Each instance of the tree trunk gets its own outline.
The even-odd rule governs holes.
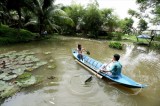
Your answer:
[[[21,15],[21,9],[19,9],[21,8],[17,9],[18,15],[19,16],[18,25],[19,28],[22,28],[21,17],[22,13]]]
[[[42,34],[44,31],[43,27],[43,23],[44,21],[43,16],[40,16],[39,19],[39,33],[41,37],[42,35]]]

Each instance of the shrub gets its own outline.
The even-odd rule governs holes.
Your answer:
[[[160,50],[160,43],[156,43],[152,42],[151,45],[151,47],[155,49]]]
[[[21,42],[25,42],[33,40],[35,38],[35,34],[29,31],[22,29],[17,29],[11,28],[7,26],[3,25],[1,25],[0,28],[0,44],[8,44]]]
[[[122,50],[122,44],[118,42],[110,42],[109,47],[117,49]]]
[[[122,40],[122,36],[123,34],[119,32],[112,32],[113,37],[114,35],[113,39],[116,40]]]
[[[160,35],[154,38],[156,42],[157,41],[160,41]]]

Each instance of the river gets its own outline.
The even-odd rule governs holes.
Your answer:
[[[0,53],[5,53],[11,51],[20,51],[27,50],[35,52],[37,57],[41,58],[42,60],[47,61],[49,65],[55,64],[57,68],[51,69],[46,65],[38,69],[34,70],[33,74],[43,76],[45,80],[41,83],[24,89],[12,96],[2,101],[1,105],[4,106],[107,106],[160,106],[160,55],[159,53],[144,47],[136,46],[131,43],[125,43],[125,47],[124,50],[117,50],[109,48],[107,41],[99,41],[79,38],[65,37],[61,37],[57,39],[27,43],[23,44],[18,44],[0,47]],[[122,56],[121,57],[120,61],[123,65],[123,69],[122,73],[140,83],[149,85],[147,88],[141,89],[131,89],[116,85],[113,84],[106,80],[100,79],[93,75],[92,80],[85,85],[82,82],[83,76],[92,74],[75,62],[72,56],[71,49],[76,47],[78,43],[82,44],[84,48],[90,51],[90,56],[102,62],[109,62],[111,59],[113,54],[118,53]],[[52,75],[56,77],[53,79],[46,78]],[[46,51],[49,54],[45,54]],[[48,62],[52,60],[54,62]]]

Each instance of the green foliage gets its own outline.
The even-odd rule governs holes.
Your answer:
[[[120,21],[119,23],[123,33],[126,34],[130,34],[132,29],[133,23],[134,23],[133,19],[129,18],[125,18],[125,19]]]
[[[121,43],[117,42],[110,42],[109,47],[117,49],[122,50],[122,48],[123,48]]]
[[[122,35],[124,35],[120,32],[112,32],[113,38],[111,39],[116,40],[122,40]]]
[[[79,24],[79,22],[82,18],[84,13],[85,13],[84,8],[82,5],[73,3],[74,4],[71,4],[68,8],[67,6],[64,10],[73,21],[75,24],[75,26]]]
[[[103,25],[101,11],[99,9],[97,4],[96,3],[92,3],[88,5],[86,9],[86,11],[84,15],[83,21],[84,21],[83,29],[88,32],[90,36],[94,36],[96,39],[98,36],[98,31],[101,27],[102,23]]]
[[[70,25],[73,26],[73,23],[71,19],[62,11],[58,5],[55,5],[53,4],[55,0],[7,0],[4,2],[5,1],[0,1],[0,5],[4,6],[3,7],[3,10],[2,23],[13,27],[17,27],[17,22],[19,26],[18,28],[23,27],[23,26],[27,29],[31,31],[37,32],[41,35],[44,31],[51,32],[60,30],[60,29],[59,25],[64,24]],[[11,13],[14,13],[14,17],[13,17]],[[23,22],[21,18],[22,17],[24,18]],[[3,13],[7,12],[6,13],[6,14]],[[14,19],[15,17],[16,19],[16,20]],[[38,28],[38,32],[37,30]],[[60,20],[62,21],[59,21]]]
[[[136,2],[140,5],[140,9],[143,14],[145,10],[146,11],[148,12],[149,10],[151,14],[154,15],[154,18],[151,19],[151,22],[154,22],[152,23],[158,25],[160,22],[160,0],[136,0]]]
[[[134,10],[130,9],[128,11],[129,16],[130,14],[132,18],[133,16],[137,18],[140,18],[140,14]]]
[[[101,10],[102,16],[103,26],[101,27],[107,27],[109,32],[111,32],[115,30],[117,27],[118,29],[118,23],[119,21],[118,16],[117,16],[113,14],[113,9],[109,9],[105,8],[106,9]]]
[[[149,27],[147,26],[148,24],[144,19],[140,19],[139,21],[138,28],[141,30],[139,31],[144,31]]]
[[[17,29],[11,28],[7,26],[1,25],[0,28],[0,44],[8,44],[12,43],[25,42],[29,41],[34,40],[35,36],[35,34],[34,34],[29,31],[22,29]]]
[[[160,50],[160,43],[152,42],[151,45],[151,47],[155,49]]]
[[[80,30],[81,24],[83,23],[82,20],[83,17],[85,12],[84,7],[82,5],[74,3],[73,3],[69,6],[64,8],[64,10],[67,14],[73,21],[74,22],[74,26],[69,26],[67,25],[66,27],[66,25],[62,27],[64,30],[64,32],[75,33],[76,33],[77,30]]]
[[[160,34],[159,36],[157,36],[153,39],[156,41],[160,41]]]

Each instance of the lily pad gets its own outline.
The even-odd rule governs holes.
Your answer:
[[[0,70],[4,72],[0,73],[0,98],[3,98],[11,96],[13,93],[18,92],[16,91],[20,89],[20,87],[27,87],[34,84],[40,82],[38,81],[42,81],[41,78],[33,76],[32,75],[31,73],[24,71],[31,71],[38,68],[48,63],[40,60],[40,59],[34,56],[35,53],[28,50],[25,50],[20,52],[12,51],[7,53],[1,54],[0,55],[0,60],[2,60],[6,62],[6,67],[2,69],[1,67]],[[15,79],[16,78],[15,84],[11,83],[12,79]],[[54,65],[50,65],[49,68],[55,68],[55,66]],[[52,52],[45,52],[45,54],[49,54]],[[53,60],[50,60],[50,62],[53,62]]]
[[[36,69],[40,66],[36,66],[36,65],[30,68],[35,69]]]
[[[25,72],[26,71],[29,71],[30,72],[34,70],[33,68],[26,68]]]
[[[20,80],[18,81],[29,79],[32,75],[32,74],[28,72],[24,72],[22,75],[18,76],[17,80]]]
[[[25,59],[25,61],[29,61],[32,60],[33,56],[26,56]]]
[[[33,64],[25,64],[25,67],[29,67],[33,66]]]
[[[1,98],[5,98],[10,96],[14,94],[15,93],[20,90],[18,86],[14,86],[13,85],[6,87],[6,88],[0,95]]]
[[[36,77],[35,76],[31,76],[29,79],[25,80],[23,79],[19,80],[17,84],[21,87],[27,87],[36,83]]]
[[[35,65],[39,66],[39,67],[44,65],[48,63],[43,61],[41,62],[39,62]]]
[[[48,67],[49,69],[53,69],[57,66],[53,65],[49,65]]]
[[[8,81],[17,77],[19,75],[14,74],[12,75],[10,75],[3,78],[4,81]]]
[[[12,71],[12,73],[14,73],[18,75],[22,75],[24,73],[24,69],[19,68]]]
[[[0,59],[4,58],[6,56],[2,54],[1,56],[0,54]]]
[[[4,81],[0,81],[0,92],[5,90],[9,85],[9,84]]]
[[[47,54],[51,54],[51,52],[45,52],[44,54],[49,55]]]
[[[0,79],[2,79],[8,75],[8,73],[4,73],[0,74]]]
[[[50,61],[49,59],[49,62],[53,62],[55,61],[51,59]]]

